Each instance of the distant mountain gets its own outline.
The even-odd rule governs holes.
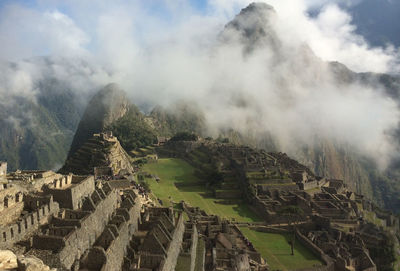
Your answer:
[[[2,99],[0,103],[0,160],[4,160],[8,162],[9,170],[24,169],[56,169],[62,165],[66,157],[67,152],[76,128],[82,113],[82,108],[81,101],[69,84],[54,77],[50,77],[39,79],[35,84],[35,89],[37,92],[35,98],[23,95],[11,96]],[[12,64],[8,64],[12,70]]]
[[[160,106],[156,106],[146,118],[147,121],[157,134],[164,136],[171,137],[177,133],[182,131],[191,132],[195,133],[199,135],[207,135],[207,126],[204,113],[196,104],[181,101],[174,104],[167,108],[164,108]]]
[[[87,141],[93,137],[93,134],[110,131],[118,138],[122,147],[129,151],[130,150],[153,144],[156,140],[156,131],[151,126],[143,113],[133,104],[128,100],[126,92],[120,88],[117,84],[113,83],[106,86],[97,92],[90,100],[80,121],[71,145],[68,158],[74,157],[75,152],[79,150]]]
[[[0,102],[0,160],[8,160],[11,171],[17,168],[28,169],[47,169],[60,167],[67,158],[68,150],[70,157],[96,133],[110,129],[118,138],[122,146],[128,151],[154,142],[157,135],[170,136],[182,131],[194,132],[207,137],[209,130],[205,109],[190,102],[182,101],[167,108],[156,106],[148,116],[144,114],[128,100],[127,95],[115,84],[108,85],[93,95],[90,101],[72,86],[73,82],[61,80],[46,71],[45,75],[35,82],[35,88],[38,92],[33,99],[21,95],[7,98],[7,102]],[[318,58],[306,44],[292,48],[285,48],[273,26],[273,20],[277,15],[272,7],[266,4],[254,3],[243,9],[220,33],[219,44],[242,43],[244,57],[267,48],[272,56],[270,71],[279,71],[279,67],[284,67],[286,73],[278,73],[270,77],[279,88],[280,94],[284,95],[293,82],[305,88],[323,88],[325,83],[334,84],[339,89],[353,83],[380,88],[387,96],[400,103],[400,81],[399,77],[384,74],[356,73],[337,62],[327,63]],[[351,188],[374,199],[388,209],[400,210],[400,181],[400,163],[394,164],[387,172],[381,173],[372,161],[361,154],[351,146],[320,137],[312,144],[299,146],[289,154],[310,168],[318,175],[334,178],[344,179]],[[272,131],[257,133],[251,129],[241,133],[228,128],[213,132],[223,137],[229,137],[233,142],[260,147],[270,151],[280,151],[279,141]],[[238,105],[242,109],[252,105],[243,97],[225,97],[233,100],[232,106]],[[66,66],[76,74],[81,74],[84,70],[89,70],[88,78],[94,71],[89,67],[76,71],[70,62],[59,62],[56,67]],[[91,91],[86,91],[85,96]]]
[[[290,83],[294,81],[305,87],[326,86],[326,84],[335,85],[340,89],[351,84],[358,84],[367,88],[382,89],[387,96],[400,103],[400,77],[384,74],[362,73],[355,73],[339,62],[324,62],[316,56],[308,46],[304,44],[297,48],[290,48],[291,54],[287,53],[272,24],[276,14],[271,6],[261,3],[254,3],[243,9],[231,22],[229,22],[221,34],[222,42],[242,42],[244,50],[244,55],[250,55],[253,51],[260,50],[266,47],[273,52],[274,56],[272,71],[282,65],[291,72],[273,77],[279,82],[282,92],[291,87]],[[400,186],[387,176],[393,176],[393,171],[384,173],[380,172],[372,161],[361,154],[349,145],[333,141],[330,139],[318,137],[312,145],[299,145],[290,155],[309,167],[318,175],[333,178],[344,179],[351,188],[375,200],[389,209],[398,211],[400,207]],[[227,136],[234,136],[234,140],[241,143],[245,143],[272,151],[280,151],[275,139],[269,134],[258,136],[250,131],[246,135],[229,132]],[[292,74],[291,78],[285,78],[288,74]]]

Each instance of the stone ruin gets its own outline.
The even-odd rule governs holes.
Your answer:
[[[218,216],[212,215],[208,215],[202,210],[196,207],[192,207],[182,202],[181,204],[183,209],[189,216],[189,223],[193,223],[192,227],[196,227],[200,239],[195,242],[204,242],[204,250],[200,254],[204,259],[204,266],[205,270],[214,270],[216,271],[229,270],[246,271],[244,270],[260,271],[264,271],[268,270],[268,266],[265,260],[241,232],[237,226],[225,220],[221,220]]]
[[[0,181],[4,181],[6,177],[7,173],[7,162],[0,161]]]
[[[51,172],[38,172],[19,171],[9,174],[8,184],[2,184],[0,191],[2,206],[0,213],[2,217],[0,248],[13,250],[19,257],[38,258],[44,265],[61,270],[135,270],[140,271],[155,270],[172,271],[179,265],[180,270],[194,271],[199,264],[203,270],[267,270],[267,265],[258,252],[248,244],[238,228],[214,216],[208,216],[203,211],[193,216],[191,208],[185,205],[184,210],[180,211],[170,208],[142,204],[148,197],[135,181],[124,179],[104,179],[101,174],[97,179],[91,175],[82,176],[70,174],[64,175]],[[190,219],[185,218],[184,212],[189,212]],[[18,268],[25,270],[21,263]]]
[[[129,156],[121,146],[117,138],[113,136],[111,132],[104,132],[106,133],[95,134],[76,151],[72,156],[68,158],[64,165],[59,171],[65,174],[72,173],[80,175],[92,175],[95,173],[96,177],[101,175],[99,174],[107,174],[116,175],[123,171],[128,172],[133,172],[133,168],[130,162]]]
[[[190,145],[186,142],[184,148],[167,144],[162,151],[174,157],[181,157],[197,168],[202,168],[196,157],[210,157],[202,162],[217,168],[224,179],[214,187],[214,196],[218,199],[246,199],[250,207],[265,221],[266,225],[273,225],[289,223],[288,217],[280,214],[285,207],[296,206],[303,212],[295,218],[300,225],[296,235],[299,240],[324,262],[326,266],[314,268],[317,270],[347,270],[374,271],[385,265],[386,249],[393,245],[390,240],[396,239],[395,234],[400,232],[399,223],[399,218],[389,212],[381,210],[362,196],[351,191],[343,180],[329,179],[317,176],[306,167],[282,153],[269,153],[249,147],[200,140]],[[205,235],[214,238],[213,231],[221,232],[219,228],[222,223],[212,216],[208,216],[195,208],[186,208],[188,213],[193,212],[192,218],[198,220],[197,225],[200,232],[205,230]],[[235,260],[229,254],[219,253],[219,245],[215,251],[208,253],[214,257],[206,258],[207,266],[221,266],[222,270],[233,268]],[[229,239],[219,235],[218,242],[227,250],[230,246]],[[381,223],[379,227],[371,223],[371,217]],[[374,251],[374,255],[370,255],[370,251]],[[203,220],[207,222],[198,222]]]
[[[49,171],[18,171],[7,174],[6,167],[2,163],[2,182],[0,186],[0,249],[11,249],[21,257],[37,257],[46,265],[59,270],[127,270],[147,271],[154,270],[169,271],[173,270],[258,271],[269,270],[267,262],[241,232],[235,223],[208,214],[196,207],[191,207],[183,202],[176,208],[156,207],[157,203],[150,203],[146,191],[130,177],[115,178],[116,169],[120,171],[123,163],[99,164],[90,162],[88,166],[94,166],[88,175],[60,174]],[[199,141],[193,146],[186,142],[184,156],[200,149],[208,154],[207,163],[214,163],[223,178],[213,193],[217,200],[228,201],[239,197],[247,200],[252,208],[263,220],[260,228],[276,230],[287,226],[288,218],[279,212],[285,207],[296,206],[303,211],[297,218],[296,239],[318,256],[324,264],[307,270],[374,271],[384,264],[384,256],[378,256],[394,237],[383,228],[389,227],[397,233],[399,228],[399,218],[390,213],[380,209],[362,196],[350,191],[344,181],[327,179],[316,176],[305,167],[281,153],[268,153],[247,147]],[[106,142],[100,148],[118,148],[117,141],[110,133],[95,136],[96,142]],[[371,216],[382,223],[379,227],[371,222]],[[25,271],[21,263],[18,268]]]

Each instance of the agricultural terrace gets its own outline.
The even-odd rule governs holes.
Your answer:
[[[145,181],[149,184],[151,190],[155,197],[160,198],[164,206],[171,206],[170,196],[172,201],[177,202],[184,201],[192,206],[199,207],[208,213],[217,215],[222,218],[233,219],[242,222],[249,222],[260,221],[256,214],[248,208],[247,204],[240,199],[235,200],[227,204],[218,199],[214,198],[212,190],[206,188],[205,182],[195,175],[195,168],[182,159],[169,158],[167,159],[160,159],[155,163],[148,163],[143,166],[142,171],[158,177],[159,181],[154,178],[145,177]]]

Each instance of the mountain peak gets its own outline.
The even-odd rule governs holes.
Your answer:
[[[249,12],[253,12],[270,11],[275,12],[275,11],[274,7],[266,3],[262,2],[251,2],[247,7],[242,9],[241,12],[242,13]]]
[[[82,118],[79,124],[70,149],[69,156],[70,156],[85,142],[94,134],[102,132],[104,128],[125,115],[129,108],[130,103],[125,92],[115,83],[112,83],[107,85],[96,93],[89,102]]]
[[[242,9],[240,13],[230,22],[226,25],[224,30],[221,35],[223,43],[228,43],[241,42],[245,47],[245,51],[251,51],[257,47],[270,46],[273,50],[279,48],[279,40],[273,28],[273,25],[277,15],[275,9],[271,6],[265,3],[255,2]]]

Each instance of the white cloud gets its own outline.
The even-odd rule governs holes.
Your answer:
[[[42,13],[35,10],[16,5],[11,5],[5,7],[0,13],[0,41],[2,45],[2,49],[0,52],[0,59],[9,60],[16,60],[30,57],[40,55],[79,56],[87,54],[85,47],[89,41],[89,37],[75,24],[73,20],[66,15],[56,10],[48,11]]]
[[[351,144],[371,156],[378,154],[385,159],[392,155],[390,142],[386,135],[387,131],[396,127],[399,116],[396,104],[382,95],[379,89],[366,88],[356,84],[338,87],[332,83],[331,75],[325,63],[314,58],[303,44],[308,44],[318,57],[324,60],[338,60],[358,71],[369,71],[383,72],[392,71],[392,63],[399,57],[389,48],[370,48],[364,39],[354,34],[350,16],[332,4],[326,5],[317,19],[306,16],[308,8],[317,5],[323,5],[325,1],[277,0],[266,1],[275,6],[278,13],[277,20],[271,26],[280,40],[279,58],[273,48],[260,49],[244,57],[241,43],[220,44],[218,36],[225,23],[231,19],[240,7],[246,6],[250,1],[244,0],[208,0],[208,14],[201,15],[193,11],[187,3],[180,9],[171,1],[166,2],[166,8],[170,13],[163,18],[152,13],[143,2],[101,1],[92,9],[89,1],[67,1],[69,16],[56,9],[60,1],[48,1],[52,9],[41,11],[15,6],[9,6],[1,12],[0,27],[0,40],[5,46],[0,56],[6,59],[19,59],[39,54],[51,54],[55,60],[49,67],[46,63],[27,62],[28,66],[19,65],[17,70],[8,70],[0,81],[0,93],[7,91],[23,96],[34,95],[36,90],[32,82],[49,74],[71,83],[78,92],[113,81],[122,85],[136,103],[170,105],[179,100],[188,100],[196,102],[204,110],[211,132],[223,128],[233,128],[246,133],[251,130],[260,135],[267,131],[274,135],[282,149],[290,151],[303,144],[312,144],[315,136],[332,139]],[[54,58],[54,54],[70,59]],[[86,61],[77,61],[78,56]]]

